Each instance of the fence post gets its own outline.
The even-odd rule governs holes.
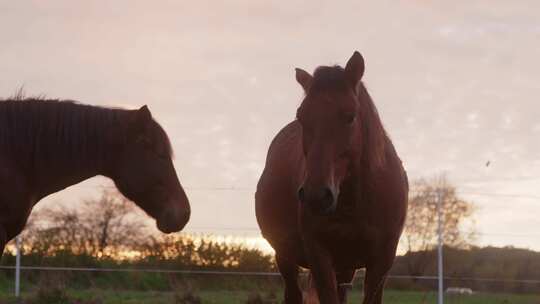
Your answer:
[[[442,190],[440,187],[437,191],[437,202],[438,224],[438,304],[443,304],[443,291],[444,293],[443,286],[443,217],[443,201]]]
[[[21,254],[21,238],[19,234],[16,238],[16,260],[15,281],[15,297],[20,297],[20,270],[21,264],[20,266]]]

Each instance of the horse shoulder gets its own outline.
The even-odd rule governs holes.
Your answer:
[[[301,177],[301,172],[303,164],[303,159],[301,143],[301,126],[297,121],[293,121],[280,130],[280,132],[275,136],[270,145],[268,152],[264,170],[258,185],[258,191],[264,191],[265,188],[271,188],[278,185],[287,186],[287,191],[293,191],[295,192]]]
[[[386,151],[386,158],[385,169],[381,171],[381,175],[376,178],[371,191],[373,196],[372,200],[373,206],[373,215],[375,225],[378,226],[385,238],[395,237],[400,235],[403,227],[406,215],[408,203],[408,193],[409,189],[407,175],[402,163],[392,143],[389,140]]]
[[[283,128],[276,136],[270,145],[264,170],[258,183],[255,196],[256,206],[256,216],[263,235],[275,248],[288,248],[287,252],[298,244],[299,235],[291,235],[290,231],[297,231],[297,214],[298,202],[296,196],[296,192],[300,178],[301,162],[302,157],[301,150],[299,146],[301,135],[301,130],[298,122],[292,122]]]

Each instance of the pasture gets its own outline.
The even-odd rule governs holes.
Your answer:
[[[128,291],[91,289],[82,291],[78,290],[70,290],[66,292],[74,302],[72,303],[113,304],[143,304],[147,303],[164,304],[176,304],[189,303],[178,300],[173,292],[143,291]],[[445,302],[451,304],[482,304],[486,303],[495,304],[536,304],[540,303],[540,296],[536,295],[492,294],[479,293],[469,296],[446,296]],[[253,295],[253,291],[239,290],[234,291],[222,290],[204,290],[195,292],[195,295],[199,296],[202,302],[206,304],[231,304],[248,303],[248,298]],[[386,290],[384,297],[385,304],[409,304],[436,303],[436,292],[430,292],[402,291],[394,290]],[[361,295],[360,291],[355,290],[347,303],[360,303]],[[18,303],[15,299],[5,294],[0,294],[3,300],[2,304],[13,304]],[[277,290],[272,292],[277,296],[277,302],[268,301],[264,303],[281,303],[281,291]],[[32,292],[25,292],[22,299],[27,299],[31,296]],[[49,302],[41,304],[61,304],[58,302]],[[263,298],[268,298],[268,294],[263,294]],[[21,303],[35,303],[33,302],[24,302],[25,300]]]
[[[128,289],[121,287],[135,278],[128,276],[113,276],[94,281],[94,287],[84,286],[75,284],[75,280],[63,280],[55,276],[43,277],[36,282],[24,282],[20,302],[13,297],[13,282],[8,276],[0,276],[0,304],[120,304],[194,304],[199,302],[192,302],[184,300],[192,296],[199,299],[202,304],[272,304],[283,303],[283,292],[279,278],[246,280],[245,278],[229,278],[225,277],[201,280],[195,277],[185,281],[176,281],[176,288],[161,288],[159,282],[150,283],[158,278],[146,275],[147,288]],[[476,292],[472,295],[445,295],[445,304],[540,304],[540,295],[534,294],[499,293],[489,292]],[[384,298],[384,304],[436,304],[436,290],[403,290],[390,288],[385,291]],[[362,295],[361,284],[356,284],[348,299],[347,303],[361,303]],[[156,289],[149,287],[153,285]]]

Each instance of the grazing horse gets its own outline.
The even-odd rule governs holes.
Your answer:
[[[6,243],[21,232],[34,205],[44,197],[94,176],[101,175],[111,178],[121,193],[134,202],[156,220],[158,229],[165,233],[180,231],[190,219],[190,208],[188,199],[177,177],[172,161],[172,149],[167,134],[153,118],[147,106],[135,110],[113,109],[77,104],[71,101],[24,99],[7,99],[0,102],[0,256]]]
[[[382,292],[387,274],[395,258],[396,250],[405,220],[408,196],[408,180],[399,158],[382,125],[373,102],[361,80],[364,73],[364,58],[356,51],[344,68],[337,66],[320,66],[312,75],[300,69],[296,69],[296,78],[305,91],[305,97],[297,111],[295,120],[284,127],[272,141],[268,153],[265,168],[259,181],[256,194],[256,210],[257,220],[263,235],[275,249],[277,265],[285,283],[285,304],[302,304],[302,295],[298,283],[298,266],[309,268],[321,303],[325,304],[346,303],[347,291],[351,285],[356,269],[366,268],[364,304],[377,304],[382,302]]]

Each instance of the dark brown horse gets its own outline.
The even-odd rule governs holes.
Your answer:
[[[328,304],[345,303],[347,293],[357,268],[366,268],[364,303],[382,303],[382,291],[388,271],[393,263],[406,214],[408,191],[408,181],[400,159],[385,132],[374,105],[361,80],[364,72],[364,61],[360,53],[355,52],[344,69],[338,66],[317,68],[313,76],[300,69],[296,69],[296,79],[302,86],[306,95],[296,114],[297,119],[282,129],[270,146],[264,171],[259,181],[256,196],[256,212],[258,222],[264,236],[275,249],[278,267],[285,283],[285,303],[290,304],[302,303],[302,296],[298,284],[298,266],[309,268],[321,303]]]
[[[152,117],[149,109],[145,106],[138,110],[110,109],[78,104],[66,101],[26,99],[22,100],[7,99],[0,102],[0,256],[7,241],[21,232],[34,205],[44,197],[94,176],[101,175],[111,178],[121,192],[157,221],[157,226],[162,232],[169,233],[179,231],[186,225],[190,216],[190,206],[185,193],[178,179],[171,159],[172,149],[166,133]]]

